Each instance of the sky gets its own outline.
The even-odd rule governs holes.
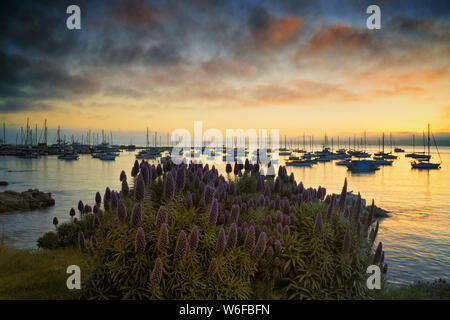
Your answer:
[[[47,0],[19,1],[2,0],[0,4],[0,122],[6,122],[7,128],[25,126],[27,117],[41,128],[45,118],[50,128],[60,126],[66,130],[144,131],[148,126],[152,131],[168,132],[180,128],[193,129],[194,120],[202,120],[204,128],[279,129],[281,135],[299,136],[303,134],[328,135],[392,132],[398,134],[421,133],[430,122],[435,133],[450,133],[450,1],[368,1],[358,0],[338,1],[268,0],[256,1],[233,0],[151,1],[138,0],[118,1],[51,1]],[[381,8],[381,30],[369,30],[366,26],[366,7],[375,3]],[[66,8],[73,3],[81,8],[81,30],[68,30],[66,26]]]

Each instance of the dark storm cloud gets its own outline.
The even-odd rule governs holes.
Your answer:
[[[82,0],[47,0],[21,1],[1,0],[0,5],[2,16],[0,23],[0,111],[9,112],[50,108],[46,101],[91,96],[98,93],[108,95],[141,97],[140,87],[131,89],[120,85],[128,81],[121,79],[115,84],[114,77],[132,69],[147,70],[164,73],[168,83],[175,82],[183,76],[187,78],[195,67],[203,68],[224,82],[233,74],[239,77],[250,74],[255,70],[264,70],[274,56],[284,54],[291,49],[290,56],[286,55],[284,60],[289,61],[295,53],[316,54],[331,52],[359,52],[363,49],[372,50],[374,41],[365,30],[355,29],[355,24],[365,23],[365,10],[369,4],[379,4],[382,10],[383,27],[392,28],[394,37],[405,39],[418,32],[423,39],[449,38],[432,19],[436,17],[447,17],[449,13],[449,1],[359,0],[343,1],[317,0],[244,1],[220,0],[165,1],[127,0],[98,1]],[[71,4],[80,5],[82,13],[82,31],[68,31],[66,27],[66,7]],[[187,70],[186,74],[169,74],[171,65],[180,66],[177,70]],[[326,20],[332,13],[347,20],[343,23]],[[299,46],[298,39],[304,39],[304,47]]]
[[[146,48],[141,44],[137,44],[121,45],[109,40],[107,40],[95,55],[98,63],[111,66],[119,66],[128,65],[130,66],[138,64],[150,66],[159,66],[179,62],[182,58],[177,48],[164,43],[151,46],[150,48]]]
[[[83,74],[71,75],[68,71],[61,67],[48,61],[42,60],[32,60],[20,55],[9,55],[0,51],[0,68],[3,72],[0,75],[0,100],[4,100],[0,109],[4,112],[8,112],[40,109],[41,110],[48,109],[48,107],[43,107],[45,104],[38,102],[45,99],[66,98],[90,95],[98,91],[100,87],[100,83],[98,79],[89,75]]]
[[[0,112],[6,113],[10,113],[33,110],[34,111],[48,111],[52,109],[52,107],[46,104],[42,103],[36,103],[28,99],[22,99],[17,99],[0,101]]]

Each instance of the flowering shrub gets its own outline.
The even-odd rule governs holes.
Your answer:
[[[89,261],[90,266],[82,291],[82,298],[97,299],[121,298],[128,299],[330,299],[367,298],[371,296],[366,286],[366,267],[374,263],[386,270],[382,243],[373,249],[379,224],[372,226],[373,212],[367,213],[357,204],[348,208],[346,198],[347,181],[341,195],[326,195],[326,188],[305,188],[301,182],[297,183],[293,175],[288,175],[285,167],[280,167],[276,179],[260,175],[259,168],[248,163],[234,165],[235,179],[225,178],[212,166],[198,164],[176,165],[168,161],[161,166],[142,161],[134,164],[129,182],[123,172],[120,179],[130,184],[128,192],[117,192],[108,188],[103,199],[103,207],[97,206],[95,229],[80,235],[80,247]],[[115,205],[110,201],[117,197]],[[101,203],[101,196],[95,199]]]

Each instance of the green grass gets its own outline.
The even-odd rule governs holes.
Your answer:
[[[81,269],[82,274],[85,262],[83,257],[79,250],[75,249],[41,250],[23,250],[10,248],[0,243],[0,299],[50,299],[54,300],[73,299],[79,299],[79,290],[69,290],[66,286],[66,280],[70,275],[66,273],[68,265],[78,265]]]
[[[382,300],[450,300],[450,284],[443,280],[436,280],[432,282],[423,282],[421,281],[415,282],[409,285],[402,286],[398,286],[388,285],[382,290],[375,295],[375,299]]]

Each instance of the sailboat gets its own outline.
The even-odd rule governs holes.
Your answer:
[[[147,146],[146,148],[140,151],[136,154],[136,159],[154,159],[160,156],[161,154],[159,150],[154,149],[150,149],[149,144],[150,143],[149,138],[149,131],[147,127],[147,129],[146,142]],[[156,145],[156,137],[155,139],[155,147]]]
[[[414,159],[424,160],[428,160],[430,159],[430,155],[426,154],[425,151],[425,136],[423,132],[424,142],[424,151],[422,152],[415,152],[415,135],[413,135],[413,152],[405,155],[405,157],[410,157]]]
[[[424,159],[420,159],[417,161],[410,162],[413,169],[439,169],[441,166],[441,162],[437,163],[434,163],[430,162],[431,157],[430,148],[430,124],[428,124],[428,136],[427,140],[428,144],[428,158]],[[433,138],[436,148],[437,151],[439,155],[439,153],[436,142],[434,139],[434,135]]]

